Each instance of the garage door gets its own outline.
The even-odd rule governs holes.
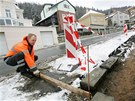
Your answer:
[[[45,31],[39,33],[41,33],[42,43],[43,41],[43,46],[50,46],[54,44],[52,32],[50,31],[43,32]]]
[[[0,31],[0,55],[5,55],[6,54],[8,50],[5,37],[4,33],[1,33]]]

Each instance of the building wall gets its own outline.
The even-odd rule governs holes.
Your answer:
[[[86,26],[90,26],[91,24],[100,25],[106,26],[107,25],[107,21],[105,19],[105,15],[103,14],[96,14],[92,13],[90,14],[85,17],[80,19],[79,21],[80,23],[85,25]]]
[[[114,24],[119,22],[119,18],[118,14],[116,14],[111,18],[112,24],[113,26]]]
[[[67,16],[67,12],[62,11],[58,11],[57,13],[58,23],[58,27],[59,25],[58,30],[58,32],[63,30],[64,29],[63,22],[63,16],[66,16],[66,14]],[[76,19],[75,16],[75,14],[73,13],[68,13],[68,14],[74,15],[75,20]]]
[[[135,24],[135,16],[134,16],[130,18],[131,23]]]
[[[23,25],[26,26],[32,26],[32,20],[28,19],[18,19],[19,22],[23,22]]]
[[[130,16],[130,20],[133,25],[135,21],[135,7],[131,7],[133,8],[129,8],[128,12]]]
[[[75,13],[75,9],[72,7],[74,6],[72,6],[66,1],[63,2],[58,5],[58,10],[63,11],[69,13],[67,12],[71,13]]]
[[[66,1],[65,1],[63,2],[62,2],[54,7],[53,6],[50,10],[51,5],[45,5],[41,13],[41,19],[43,19],[47,18],[52,15],[56,12],[58,11],[62,11],[66,12],[75,13],[75,9]],[[45,13],[45,17],[44,15]]]
[[[91,22],[91,19],[89,14],[88,16],[87,16],[84,18],[79,20],[79,23],[85,25],[86,26],[90,26]]]
[[[103,14],[93,14],[95,13],[91,14],[91,18],[90,16],[91,20],[91,24],[100,25],[106,26],[107,25],[107,21],[105,19],[105,15]]]
[[[45,18],[43,10],[42,10],[40,14],[41,18],[42,21],[44,18]]]
[[[16,9],[16,13],[17,19],[24,19],[23,14],[23,10],[19,9]]]
[[[130,7],[132,8],[127,9],[127,11],[130,17],[135,16],[135,7]]]
[[[125,20],[129,20],[129,15],[125,13],[117,11],[117,13],[112,17],[112,21],[113,25],[115,23],[117,23],[118,26],[123,26],[125,22]]]
[[[26,18],[26,21],[23,17],[23,10],[19,8],[19,7],[15,5],[15,0],[0,0],[0,18],[4,20],[5,22],[6,20],[5,19],[11,20],[9,21],[12,23],[8,24],[5,24],[6,27],[7,25],[10,26],[19,26],[20,24],[24,26],[32,26],[32,21],[31,20],[27,20]],[[5,9],[10,10],[11,17],[7,17],[6,12],[5,10],[7,10]]]
[[[5,9],[6,9],[10,10],[11,16],[11,18],[17,19],[15,7],[15,0],[0,0],[0,17],[6,17],[6,14]]]
[[[45,5],[41,13],[41,19],[43,19],[47,18],[56,12],[58,10],[56,8],[50,9],[48,9],[52,6],[50,5]]]
[[[29,33],[33,33],[37,35],[37,41],[34,47],[35,47],[35,50],[40,49],[44,47],[43,44],[40,32],[44,32],[47,31],[45,32],[51,31],[53,34],[53,38],[54,44],[58,44],[57,34],[56,32],[56,28],[52,27],[18,27],[10,26],[4,27],[6,26],[1,26],[0,28],[0,32],[4,32],[8,48],[8,49],[12,49],[11,48],[16,42],[20,42],[24,36],[25,36]]]

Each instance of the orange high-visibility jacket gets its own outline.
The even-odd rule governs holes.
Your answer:
[[[28,48],[29,50],[29,46],[27,41],[26,40],[27,37],[25,36],[22,41],[23,42],[20,42],[14,45],[10,51],[9,49],[9,51],[6,55],[6,57],[12,56],[17,53],[19,52],[23,52],[24,54],[24,59],[31,70],[32,69],[36,68],[36,65],[34,61],[34,49],[33,47],[32,51],[30,55]]]

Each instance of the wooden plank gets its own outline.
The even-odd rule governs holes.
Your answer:
[[[58,86],[68,90],[76,94],[80,95],[84,97],[86,97],[90,99],[91,98],[91,94],[88,92],[78,88],[76,88],[63,82],[50,77],[45,75],[42,73],[40,73],[40,78],[41,78],[46,81],[50,83],[54,86]]]

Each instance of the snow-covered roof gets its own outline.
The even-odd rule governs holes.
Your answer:
[[[98,12],[91,10],[89,11],[80,18],[80,19],[90,14],[105,14],[103,13]]]
[[[17,12],[23,12],[24,10],[19,8],[16,4],[15,7],[15,8]]]
[[[16,9],[20,9],[16,4],[15,7]]]
[[[135,16],[135,14],[134,14],[129,17],[131,18]]]
[[[117,10],[117,11],[107,16],[105,19],[111,18],[112,17],[119,12],[129,15],[127,13],[120,11]]]
[[[113,13],[109,15],[104,19],[107,19],[112,17],[117,13]]]

